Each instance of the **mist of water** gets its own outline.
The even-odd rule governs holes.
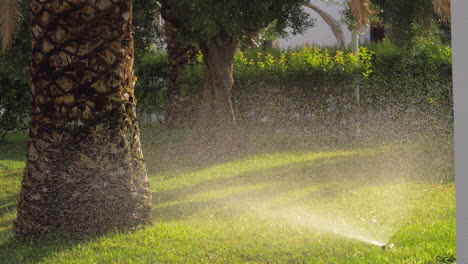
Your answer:
[[[286,222],[292,226],[300,226],[312,230],[331,233],[344,237],[361,241],[378,246],[382,246],[386,244],[390,238],[390,234],[384,234],[381,232],[374,232],[367,230],[361,226],[355,220],[345,216],[327,216],[316,213],[306,212],[299,213],[295,212],[290,212],[286,211],[268,212],[268,217],[272,217]]]
[[[315,151],[324,145],[327,149],[338,150],[350,147],[373,147],[395,144],[406,147],[400,151],[392,152],[372,158],[358,164],[336,162],[336,167],[330,166],[313,172],[318,179],[310,178],[306,184],[317,185],[324,179],[343,184],[335,186],[339,189],[351,186],[359,191],[363,188],[379,186],[382,193],[370,193],[367,198],[360,198],[366,205],[351,212],[339,208],[347,205],[339,200],[345,198],[342,194],[329,200],[320,195],[303,203],[275,204],[271,200],[281,200],[284,196],[272,197],[256,197],[254,193],[246,200],[230,199],[222,205],[241,213],[254,212],[256,217],[285,223],[292,228],[298,227],[312,231],[329,233],[381,247],[387,244],[411,215],[415,207],[412,202],[416,199],[414,190],[408,188],[419,188],[417,184],[411,186],[407,184],[415,181],[430,182],[443,180],[448,175],[440,165],[448,165],[446,171],[450,170],[451,151],[452,146],[446,142],[451,138],[450,119],[436,115],[420,112],[416,108],[392,107],[385,109],[370,110],[357,116],[342,117],[330,117],[335,111],[317,112],[277,110],[277,104],[269,101],[273,106],[269,108],[265,107],[266,103],[260,104],[248,104],[253,108],[251,116],[244,117],[244,123],[254,122],[256,132],[263,130],[264,138],[254,138],[255,147],[268,153],[271,149],[269,145],[288,143],[287,150],[298,151]],[[299,186],[308,172],[306,167],[302,175],[285,175],[283,181],[296,182]],[[298,169],[293,166],[283,165],[277,167],[283,171]],[[329,203],[318,208],[306,203],[322,203]],[[377,218],[370,217],[369,211],[379,212]],[[356,127],[360,130],[360,136],[355,136]]]
[[[242,213],[252,213],[259,219],[286,224],[292,229],[304,229],[314,232],[334,234],[341,237],[360,241],[372,245],[381,247],[389,243],[392,237],[413,213],[415,207],[413,203],[416,198],[414,190],[421,186],[404,183],[399,184],[391,183],[368,186],[360,183],[352,170],[345,170],[351,179],[355,179],[357,187],[356,191],[348,191],[341,189],[346,187],[350,182],[329,186],[314,185],[305,188],[304,197],[318,191],[316,198],[301,200],[297,195],[291,200],[287,197],[298,190],[293,187],[276,195],[272,195],[267,198],[263,196],[259,197],[251,193],[248,198],[241,201],[234,199],[230,199],[223,204]],[[381,164],[375,168],[360,168],[355,171],[366,170],[377,177],[391,178],[394,182],[400,180],[414,171],[408,163],[404,166],[392,160],[380,160]],[[382,168],[383,163],[393,163],[393,173],[386,170],[379,172],[384,175],[377,175],[377,171]],[[327,198],[327,191],[331,191],[335,194]],[[320,190],[325,191],[324,195],[320,195]],[[359,196],[353,198],[352,192]],[[369,166],[369,164],[361,164],[361,166]],[[313,206],[317,204],[324,203],[324,205]],[[349,210],[348,205],[354,209]]]

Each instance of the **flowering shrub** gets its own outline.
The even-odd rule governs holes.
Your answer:
[[[360,59],[358,63],[355,55],[338,50],[332,55],[328,49],[322,49],[312,46],[304,46],[301,50],[287,51],[277,53],[261,52],[257,52],[255,57],[250,56],[240,50],[234,58],[234,74],[237,76],[257,76],[265,75],[269,76],[276,74],[282,78],[286,78],[290,75],[302,74],[311,75],[319,73],[326,73],[338,75],[345,75],[349,76],[361,73],[363,77],[368,77],[371,72],[371,60],[372,52],[366,48],[361,48],[358,55]]]

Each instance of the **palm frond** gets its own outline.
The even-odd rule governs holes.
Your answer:
[[[322,18],[328,25],[332,31],[340,47],[344,47],[345,43],[344,42],[344,35],[342,30],[338,22],[332,17],[323,10],[318,7],[310,2],[307,2],[303,5],[310,8],[319,14]]]
[[[354,18],[356,22],[356,29],[359,30],[364,26],[369,24],[369,17],[372,13],[371,3],[370,0],[350,0],[350,6],[352,15]]]
[[[11,46],[18,27],[19,23],[21,19],[20,6],[20,0],[0,0],[0,34],[2,50],[2,53],[6,53]]]
[[[451,1],[449,0],[433,0],[434,9],[437,14],[441,17],[442,21],[448,24],[450,23],[451,11]]]

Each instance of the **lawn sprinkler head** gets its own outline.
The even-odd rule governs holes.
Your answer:
[[[388,245],[385,245],[385,244],[381,246],[382,251],[387,251],[385,250],[390,249],[394,247],[394,244],[392,243]]]

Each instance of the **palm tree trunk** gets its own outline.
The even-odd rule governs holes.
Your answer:
[[[150,222],[151,196],[139,138],[134,87],[136,79],[133,72],[134,48],[132,32],[132,0],[115,1],[105,0],[54,0],[48,1],[30,0],[31,34],[31,92],[32,120],[30,124],[27,158],[17,216],[14,229],[18,237],[40,237],[48,233],[73,236],[101,234],[116,228],[133,227]]]
[[[180,75],[183,71],[191,56],[194,55],[196,50],[194,46],[187,45],[179,41],[177,36],[178,30],[174,27],[170,25],[167,25],[166,33],[167,37],[168,67],[166,86],[167,87],[166,102],[166,125],[172,126],[180,123],[183,113],[182,105],[180,101],[181,91],[178,83]]]

